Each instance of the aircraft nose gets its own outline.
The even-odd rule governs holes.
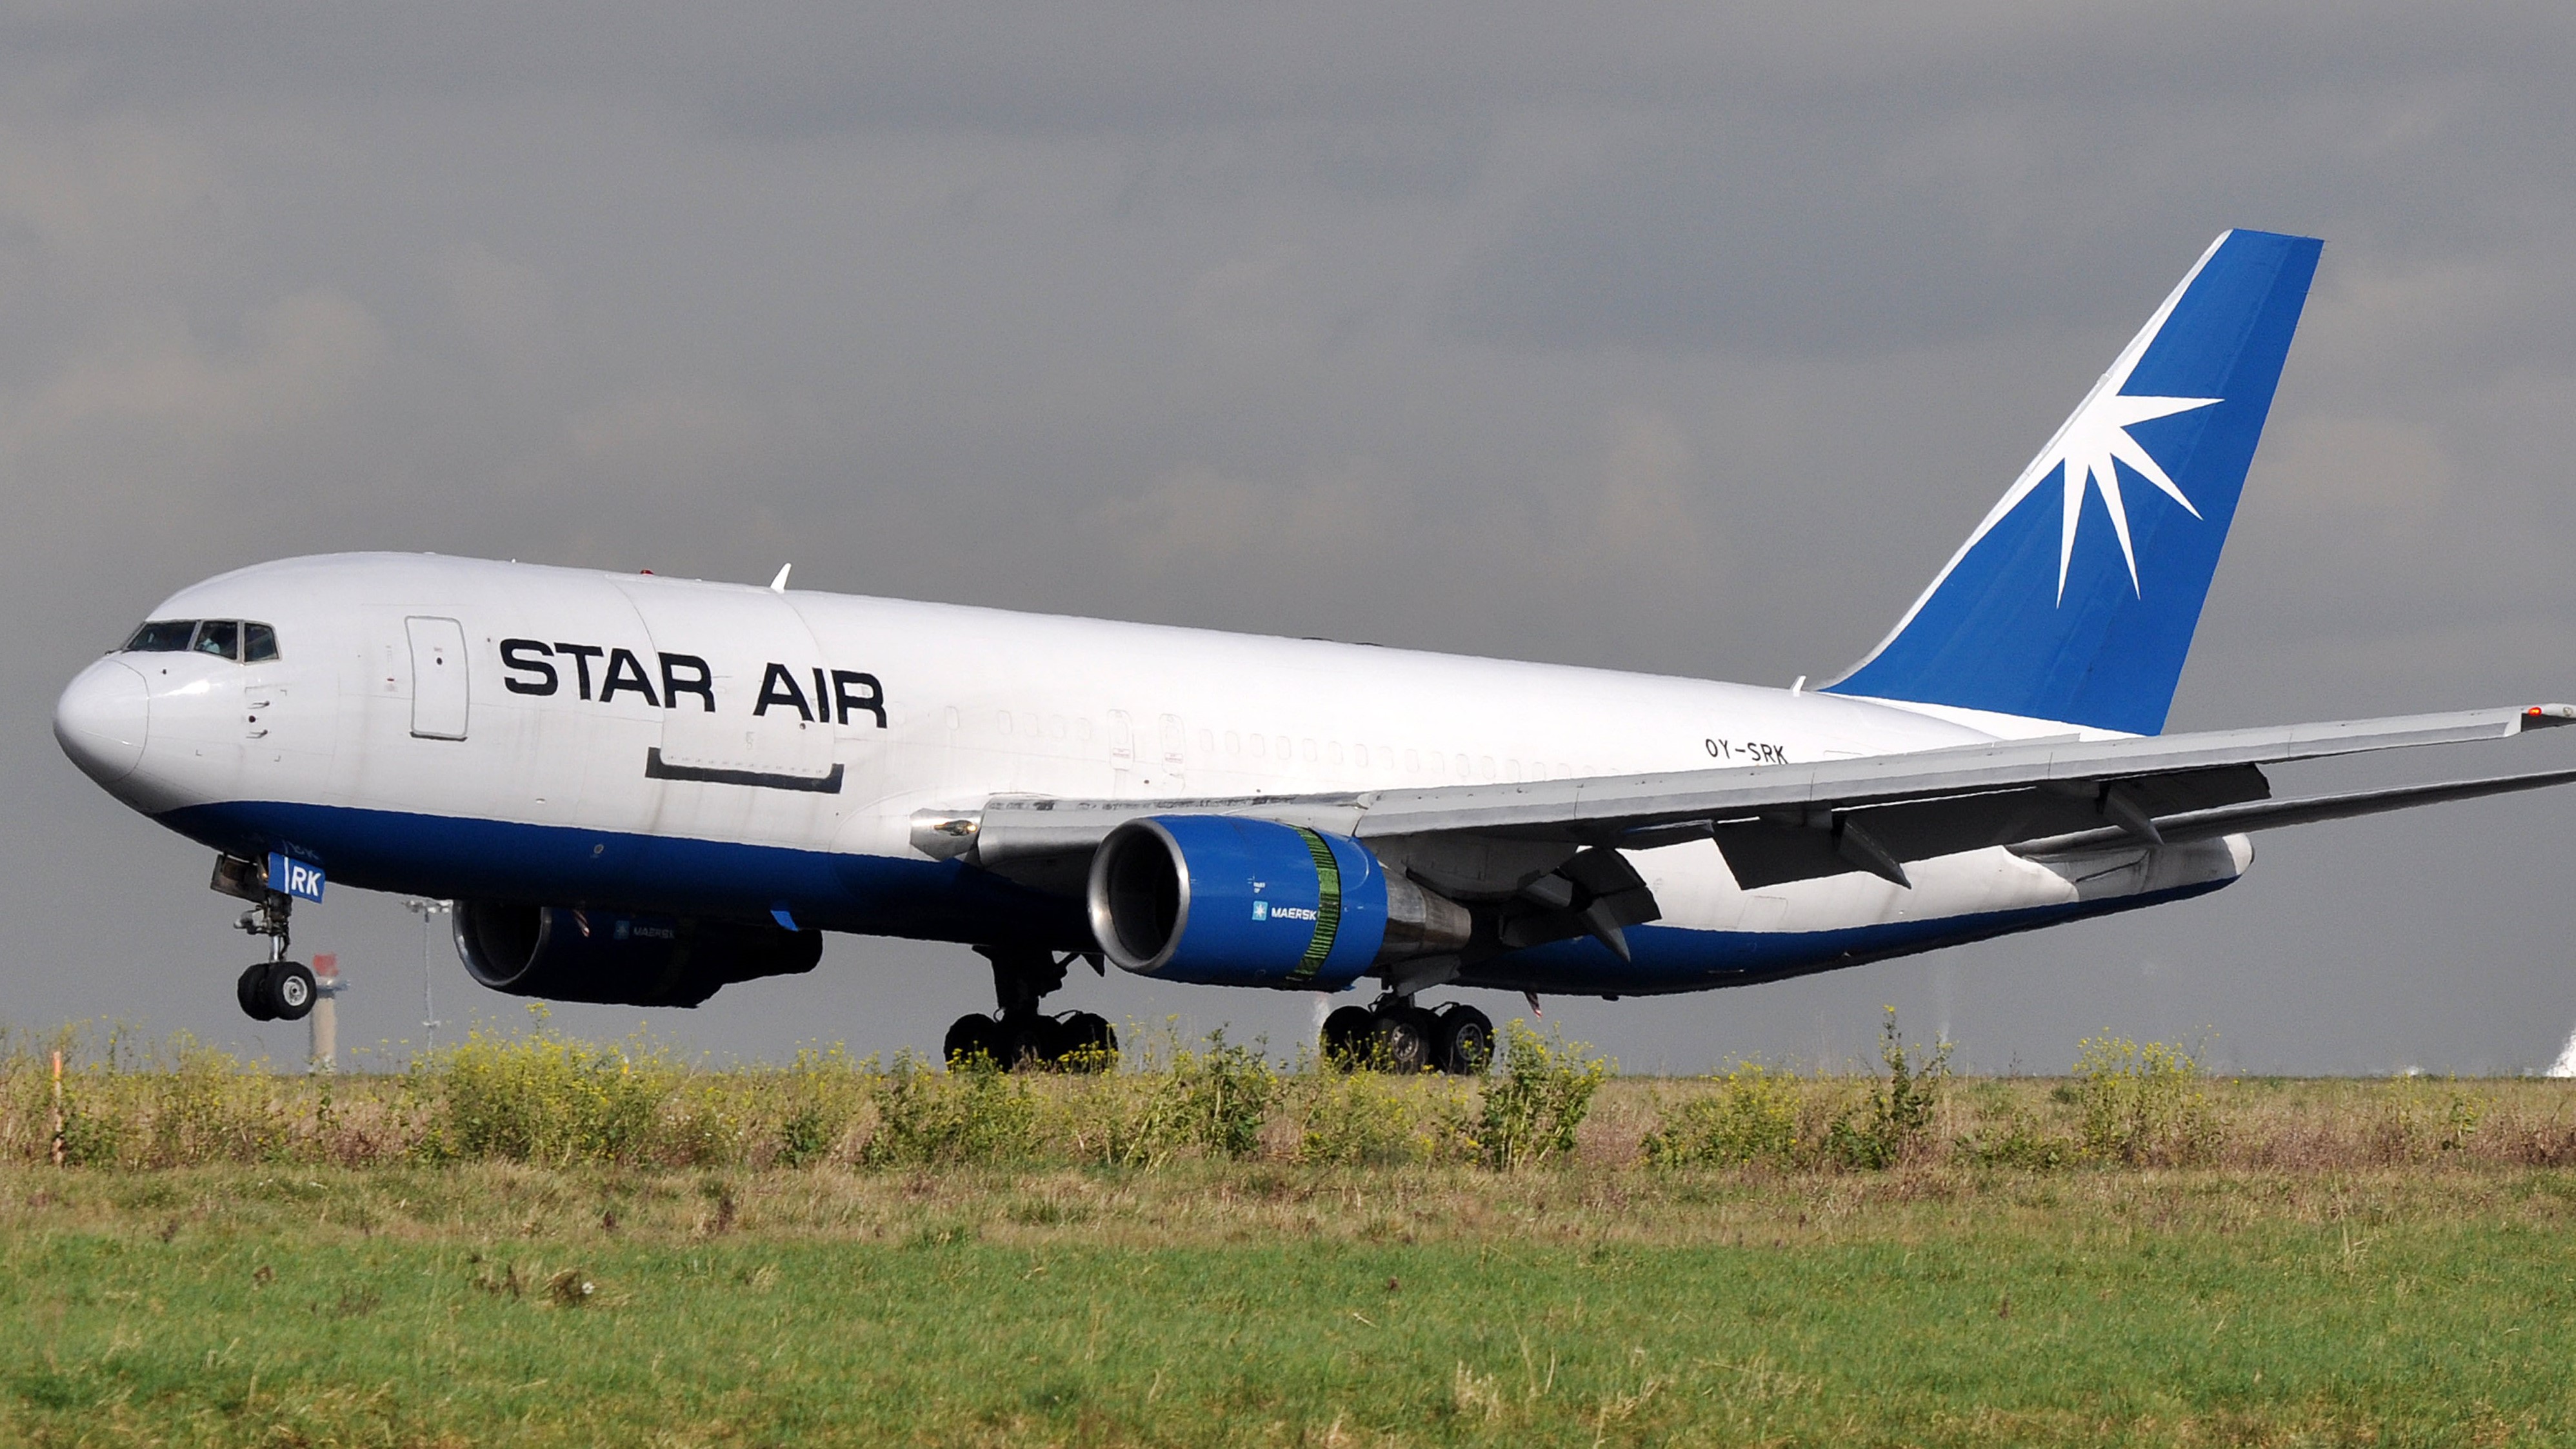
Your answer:
[[[94,662],[72,681],[60,697],[54,715],[54,732],[63,750],[82,771],[102,786],[112,785],[134,772],[142,758],[148,734],[150,700],[147,686],[139,672],[111,658]]]

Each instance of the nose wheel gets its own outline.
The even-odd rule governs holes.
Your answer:
[[[255,1021],[301,1020],[311,1012],[317,993],[316,980],[308,967],[294,960],[257,963],[245,969],[237,981],[237,999],[244,1013]]]
[[[247,874],[247,864],[227,872],[234,859],[225,857],[219,859],[213,888],[252,900],[255,904],[235,923],[244,933],[269,938],[269,960],[247,967],[237,980],[237,1001],[244,1013],[254,1021],[301,1020],[310,1013],[317,995],[316,979],[308,966],[288,959],[291,898],[280,892],[261,889]]]
[[[943,1045],[943,1058],[952,1065],[981,1056],[1006,1069],[1029,1066],[1105,1072],[1116,1065],[1117,1036],[1106,1019],[1091,1012],[1042,1013],[1038,1006],[1043,997],[1061,986],[1068,966],[1076,959],[1095,959],[1076,953],[1059,958],[1047,950],[980,946],[975,949],[991,961],[1000,1009],[996,1015],[967,1015],[951,1025]]]

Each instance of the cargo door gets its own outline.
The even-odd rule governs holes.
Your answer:
[[[464,632],[457,619],[413,616],[405,619],[412,661],[413,692],[411,734],[417,738],[460,740],[466,739],[469,708],[469,687]]]
[[[645,663],[663,710],[662,741],[648,761],[648,774],[661,779],[767,793],[839,794],[844,770],[835,762],[831,682],[812,632],[783,597],[763,589],[716,588],[646,579],[619,581],[651,635],[658,657]]]

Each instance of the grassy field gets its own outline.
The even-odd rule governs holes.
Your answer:
[[[2489,1444],[2576,1441],[2576,1089],[2554,1082],[2211,1081],[2140,1050],[2096,1052],[2071,1080],[1956,1080],[1921,1072],[1827,1079],[1750,1071],[1690,1082],[1600,1078],[1577,1053],[1540,1054],[1474,1084],[1290,1071],[1204,1048],[1099,1078],[888,1072],[849,1062],[724,1074],[539,1038],[497,1043],[405,1079],[280,1079],[166,1047],[160,1060],[78,1064],[66,1095],[91,1165],[50,1166],[50,1076],[24,1051],[1,1064],[0,1442],[53,1444],[866,1443],[1008,1444],[2317,1443]]]
[[[2576,1438],[2572,1179],[2561,1170],[2439,1167],[2309,1175],[2211,1170],[2037,1174],[1914,1167],[1866,1177],[1607,1170],[1330,1169],[1235,1163],[1140,1169],[674,1172],[501,1166],[87,1173],[15,1168],[0,1176],[1,1424],[30,1443],[1840,1443],[2506,1443]]]

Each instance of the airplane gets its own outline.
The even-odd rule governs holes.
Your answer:
[[[236,985],[252,1018],[298,1018],[315,986],[288,944],[292,905],[333,885],[448,900],[463,964],[487,988],[554,1000],[695,1007],[726,986],[815,968],[825,931],[964,943],[990,962],[998,1010],[957,1021],[944,1048],[1012,1064],[1099,1060],[1116,1035],[1098,1014],[1043,1009],[1076,962],[1179,982],[1358,995],[1324,1020],[1321,1049],[1417,1070],[1476,1071],[1493,1050],[1492,1020],[1470,1003],[1419,1004],[1435,987],[1624,997],[1766,983],[2207,894],[2249,868],[2252,832],[2571,782],[2572,769],[2276,801],[2265,767],[2360,752],[2495,739],[2576,722],[2568,704],[2165,735],[2163,726],[2320,254],[2318,240],[2239,229],[2218,236],[1879,645],[1833,683],[1789,689],[824,593],[595,570],[388,552],[286,558],[184,587],[62,692],[54,731],[72,761],[117,799],[216,853],[212,887],[251,903],[239,924],[269,944]]]

